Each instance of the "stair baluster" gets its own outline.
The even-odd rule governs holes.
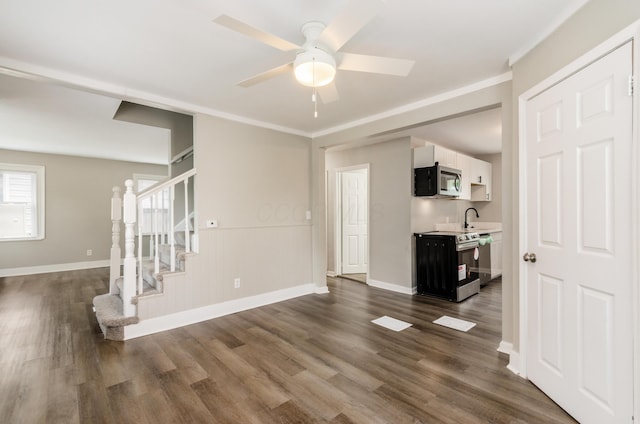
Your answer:
[[[188,198],[189,200],[188,191],[188,177],[184,181],[184,191],[185,223],[185,253],[189,253],[191,251],[190,244],[190,232],[189,213]]]
[[[158,191],[152,198],[154,223],[153,228],[154,251],[153,255],[154,261],[154,274],[158,274],[160,270],[160,263],[159,238],[163,237],[159,232],[161,227],[159,219],[160,219],[160,210],[162,191]]]
[[[175,233],[173,229],[175,228],[175,216],[174,212],[175,194],[175,186],[172,185],[169,189],[169,227],[170,231],[168,231],[169,235],[170,251],[170,271],[175,273],[176,265],[176,261],[175,238]]]
[[[137,293],[139,294],[143,293],[143,289],[144,285],[143,278],[142,262],[143,258],[143,240],[144,216],[144,209],[141,203],[138,207],[138,221],[137,225],[138,231],[138,242],[137,246],[138,252],[138,268],[137,289]]]
[[[110,252],[110,275],[109,294],[118,294],[119,290],[117,287],[116,281],[121,275],[120,265],[121,263],[120,232],[120,225],[122,218],[122,209],[121,190],[119,186],[114,186],[112,190],[113,194],[111,200],[112,241],[112,246]]]
[[[121,295],[123,306],[123,314],[127,317],[131,317],[136,315],[135,305],[131,302],[136,294],[136,273],[137,261],[134,254],[135,248],[135,231],[134,227],[136,222],[136,195],[133,190],[134,181],[130,179],[125,181],[126,190],[124,194],[124,200],[123,219],[125,226],[125,252],[124,265],[123,288]]]

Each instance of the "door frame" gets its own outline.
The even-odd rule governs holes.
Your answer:
[[[634,416],[639,416],[640,408],[640,277],[639,269],[640,257],[639,243],[640,237],[639,207],[640,191],[640,175],[637,170],[640,160],[640,156],[638,123],[640,123],[640,81],[639,77],[640,31],[640,21],[637,21],[534,86],[518,97],[518,190],[519,224],[518,233],[519,241],[517,253],[514,258],[517,264],[516,274],[519,279],[519,317],[518,352],[511,352],[509,367],[522,377],[527,378],[526,358],[528,334],[527,269],[520,256],[528,249],[526,232],[527,212],[526,185],[527,181],[526,164],[526,103],[532,98],[581,70],[627,42],[632,41],[634,90],[632,120],[632,150],[631,201],[633,214],[636,219],[632,219],[631,228],[633,241],[632,250],[633,263],[631,272],[632,276],[632,319],[634,391]]]
[[[332,170],[335,175],[335,180],[334,217],[334,233],[335,273],[340,276],[342,272],[342,217],[341,213],[342,209],[342,173],[347,172],[365,169],[367,172],[367,197],[366,201],[367,205],[367,236],[366,251],[367,258],[370,258],[369,254],[370,232],[370,164],[366,163],[346,167],[336,168]],[[367,282],[369,278],[369,259],[366,266]]]

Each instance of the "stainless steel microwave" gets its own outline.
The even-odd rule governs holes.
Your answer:
[[[433,167],[414,168],[414,196],[444,197],[456,197],[461,195],[462,187],[461,181],[462,173],[460,170],[443,166],[440,166],[437,162]]]

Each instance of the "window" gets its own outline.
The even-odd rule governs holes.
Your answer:
[[[155,205],[158,210],[159,215],[158,230],[161,233],[166,233],[169,226],[169,217],[168,213],[169,203],[169,189],[164,189],[159,204]],[[152,198],[147,198],[142,201],[142,233],[146,235],[153,234],[154,209],[152,207]],[[166,176],[134,174],[135,187],[137,194],[153,186],[159,182],[166,180]],[[153,202],[158,202],[157,197]]]
[[[44,238],[44,166],[38,166],[0,163],[0,240],[4,241],[11,240],[35,240]]]

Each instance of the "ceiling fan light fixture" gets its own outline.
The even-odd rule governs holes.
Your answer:
[[[336,73],[336,63],[334,59],[331,55],[324,51],[316,48],[312,50],[306,51],[298,54],[294,62],[294,70],[296,79],[300,84],[311,87],[319,87],[324,86],[332,82]]]

